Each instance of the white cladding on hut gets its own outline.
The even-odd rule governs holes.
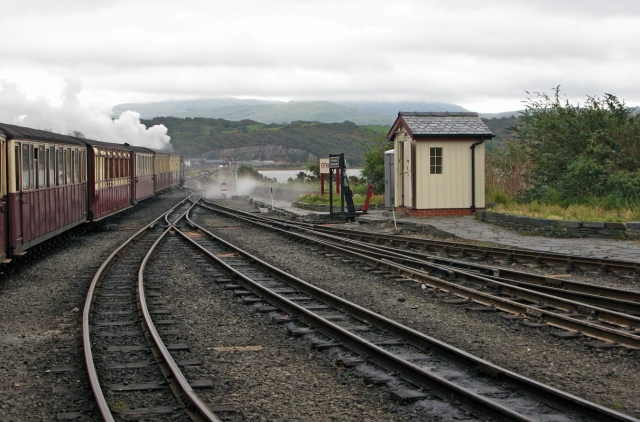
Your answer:
[[[417,216],[469,215],[477,209],[485,208],[485,148],[484,141],[493,138],[492,133],[477,113],[463,112],[400,112],[387,137],[389,141],[394,141],[395,159],[395,193],[394,200],[396,209]]]

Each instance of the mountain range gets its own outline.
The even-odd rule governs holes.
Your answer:
[[[350,121],[359,125],[392,125],[399,111],[445,112],[458,112],[469,111],[455,104],[434,102],[340,102],[318,101],[303,102],[295,101],[275,101],[252,99],[220,98],[215,99],[177,100],[148,103],[128,103],[116,105],[113,110],[114,118],[128,110],[139,112],[142,119],[152,119],[156,117],[173,117],[184,118],[189,117],[218,118],[235,121],[248,120],[264,123],[289,123],[295,121],[305,121],[325,123],[338,123]],[[507,113],[500,113],[500,115],[486,115],[486,117],[501,117]]]

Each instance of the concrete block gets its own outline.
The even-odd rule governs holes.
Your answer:
[[[640,231],[640,222],[629,222],[625,223],[625,225],[628,230]]]
[[[625,230],[626,228],[625,224],[624,223],[614,222],[605,222],[605,227],[606,229],[610,229]]]

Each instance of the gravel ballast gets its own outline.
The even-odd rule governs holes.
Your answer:
[[[0,421],[29,421],[56,420],[56,415],[74,412],[83,412],[82,420],[99,420],[94,411],[93,397],[87,382],[82,352],[82,311],[88,286],[98,267],[115,247],[188,194],[178,190],[145,200],[129,211],[111,218],[88,231],[83,228],[67,235],[68,239],[49,244],[49,250],[41,254],[29,252],[18,266],[5,268],[0,281],[0,378]]]
[[[407,406],[391,401],[388,388],[366,385],[358,372],[335,366],[336,350],[325,352],[311,350],[309,337],[290,339],[284,326],[270,322],[268,314],[259,314],[212,281],[205,262],[191,250],[169,241],[154,260],[161,262],[165,276],[163,282],[172,287],[162,293],[180,334],[176,341],[188,343],[191,352],[181,358],[198,360],[202,364],[185,370],[188,377],[212,379],[213,389],[197,391],[208,404],[229,406],[236,410],[220,413],[220,419],[231,421],[451,421],[450,407],[433,400]],[[215,233],[264,260],[326,290],[503,367],[610,408],[640,417],[638,352],[622,348],[594,349],[586,346],[587,339],[562,340],[550,335],[550,328],[530,329],[492,314],[469,312],[460,307],[445,304],[418,289],[366,272],[308,250],[276,234],[211,215],[201,209],[197,218]],[[88,285],[98,266],[115,247],[186,194],[179,190],[150,200],[128,214],[133,220],[118,216],[94,232],[73,234],[60,248],[4,274],[0,283],[0,396],[0,421],[54,420],[59,413],[83,411],[82,420],[98,420],[84,372],[81,337],[81,313]],[[247,201],[225,200],[221,204],[256,211]]]
[[[459,306],[444,304],[433,296],[421,293],[421,289],[395,283],[382,277],[360,271],[320,254],[312,254],[281,236],[255,227],[248,227],[241,230],[222,228],[220,222],[210,222],[213,232],[262,259],[326,290],[468,352],[513,371],[599,404],[636,417],[640,416],[640,403],[637,399],[640,389],[638,351],[622,348],[598,349],[585,345],[593,340],[585,338],[565,340],[552,336],[550,327],[536,329],[521,326],[517,321],[509,321],[496,314],[470,312]],[[223,205],[255,211],[246,201],[223,201]],[[230,226],[238,223],[228,219]],[[203,214],[202,221],[208,220]]]

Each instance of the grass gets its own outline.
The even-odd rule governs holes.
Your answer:
[[[298,201],[301,202],[311,204],[329,204],[329,194],[322,195],[319,193],[315,193],[311,194],[303,194],[298,197]],[[366,195],[355,193],[353,195],[353,200],[355,205],[363,205],[366,199]],[[373,205],[384,204],[384,195],[373,195],[369,204]],[[333,205],[340,205],[341,201],[341,196],[334,193],[333,198]]]
[[[612,210],[597,206],[573,205],[566,207],[555,205],[540,204],[536,202],[525,204],[520,204],[511,201],[497,204],[490,210],[493,211],[539,218],[559,220],[618,222],[640,221],[640,210],[636,209],[618,209]]]

